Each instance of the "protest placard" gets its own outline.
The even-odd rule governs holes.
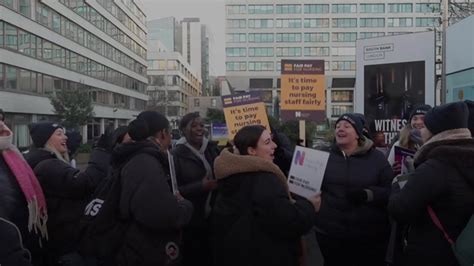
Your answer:
[[[212,123],[211,128],[211,140],[213,141],[217,141],[219,146],[223,146],[227,144],[228,136],[228,132],[227,127],[225,123]]]
[[[396,175],[400,174],[404,175],[408,173],[409,171],[410,165],[408,165],[413,163],[413,159],[416,152],[416,151],[400,147],[401,146],[394,146],[394,152],[395,162],[399,164],[401,168],[400,172],[395,173]]]
[[[330,153],[297,146],[294,153],[290,170],[289,172],[288,185],[291,192],[307,198],[313,196],[320,191]]]
[[[223,96],[222,97],[225,118],[228,131],[228,137],[231,141],[240,128],[250,125],[260,125],[264,126],[268,129],[270,129],[265,106],[260,97],[259,92],[252,92],[243,94]]]

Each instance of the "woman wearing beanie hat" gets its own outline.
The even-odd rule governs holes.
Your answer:
[[[420,134],[420,130],[425,127],[424,120],[425,114],[431,109],[431,105],[418,105],[411,111],[408,122],[400,132],[399,136],[399,140],[395,142],[390,150],[389,154],[387,159],[393,170],[395,174],[400,174],[401,168],[401,164],[395,161],[395,148],[396,146],[415,151],[422,145]]]
[[[120,203],[117,217],[127,221],[128,226],[121,243],[117,243],[118,250],[110,260],[115,261],[114,265],[127,265],[140,266],[157,265],[164,266],[179,265],[182,259],[181,242],[181,228],[188,223],[191,217],[193,208],[191,203],[183,198],[179,194],[173,195],[172,189],[168,183],[169,177],[168,149],[171,141],[169,122],[165,116],[155,111],[144,111],[139,114],[136,119],[130,123],[128,133],[133,141],[119,145],[114,149],[112,157],[112,166],[120,169],[120,173],[117,177],[121,184]]]
[[[88,199],[102,179],[106,177],[109,164],[110,154],[103,149],[95,148],[92,153],[87,169],[82,172],[69,164],[67,138],[63,128],[57,123],[44,122],[30,125],[30,133],[34,146],[24,157],[34,171],[43,189],[48,205],[48,221],[47,225],[49,240],[43,243],[49,265],[78,265],[76,263],[82,263],[82,258],[77,252],[80,236],[79,223]]]
[[[215,158],[219,155],[219,151],[217,147],[216,143],[209,141],[204,135],[204,123],[198,112],[186,114],[180,121],[179,129],[182,133],[183,137],[178,140],[173,150],[173,154],[175,159],[176,173],[179,189],[183,196],[191,201],[195,208],[192,219],[189,225],[185,228],[183,236],[184,247],[183,251],[184,257],[183,266],[193,265],[198,261],[204,265],[212,265],[211,256],[210,231],[210,226],[208,222],[208,216],[214,202],[213,192],[217,187],[217,182],[214,177],[214,171],[213,166]]]
[[[340,116],[336,123],[335,134],[335,142],[332,146],[321,189],[322,193],[321,207],[319,213],[316,214],[316,233],[319,245],[325,261],[325,266],[338,265],[357,265],[372,266],[384,265],[384,261],[389,229],[386,205],[390,192],[390,185],[393,177],[393,173],[383,154],[373,148],[373,142],[363,136],[363,124],[357,115],[350,113]]]
[[[437,228],[431,216],[436,215],[451,239],[456,239],[464,228],[474,211],[474,143],[468,128],[468,108],[464,102],[456,102],[435,107],[425,114],[425,128],[421,129],[421,135],[425,144],[416,152],[414,162],[415,170],[411,174],[402,190],[391,195],[388,208],[390,213],[397,221],[407,223],[410,228],[407,237],[407,242],[403,255],[404,265],[425,265],[436,266],[459,265],[449,243],[441,230]]]

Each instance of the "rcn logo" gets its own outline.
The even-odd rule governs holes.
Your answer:
[[[294,162],[297,166],[298,164],[302,166],[303,166],[305,157],[305,152],[303,151],[297,151],[296,154],[295,158],[295,162]]]

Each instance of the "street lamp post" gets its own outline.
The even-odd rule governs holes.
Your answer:
[[[440,98],[441,104],[442,104],[446,103],[447,85],[446,77],[447,63],[447,59],[446,55],[447,51],[446,47],[447,39],[447,29],[449,21],[449,0],[445,0],[441,2],[443,3],[442,19],[442,63],[441,84]]]

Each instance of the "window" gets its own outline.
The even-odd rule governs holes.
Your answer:
[[[305,47],[304,50],[304,56],[329,56],[329,47]]]
[[[18,89],[22,91],[30,92],[35,93],[36,91],[36,84],[33,84],[31,79],[31,75],[32,73],[30,71],[22,69],[19,69]]]
[[[359,12],[362,13],[384,13],[385,11],[385,4],[360,4],[360,8]]]
[[[332,50],[332,56],[355,56],[355,47],[333,47]]]
[[[31,5],[30,0],[19,0],[19,13],[27,17],[31,17]]]
[[[332,64],[332,70],[335,71],[355,71],[356,67],[355,61],[333,61]]]
[[[273,43],[274,41],[274,34],[272,33],[249,33],[248,38],[248,42],[253,43]]]
[[[413,7],[411,3],[404,3],[402,4],[388,4],[388,12],[391,13],[412,13],[413,11],[412,7]]]
[[[248,51],[249,58],[250,57],[273,57],[274,53],[274,49],[270,47],[250,47]]]
[[[276,7],[276,13],[279,14],[301,14],[301,5],[293,5],[295,4],[289,5],[283,5],[277,4]]]
[[[329,19],[317,18],[313,18],[315,19],[304,19],[304,27],[307,28],[328,28],[329,26]]]
[[[331,98],[332,102],[343,102],[352,103],[353,101],[353,91],[351,90],[331,90]]]
[[[329,33],[304,33],[304,41],[307,42],[329,42]]]
[[[301,33],[277,33],[276,38],[276,42],[301,42]]]
[[[6,65],[5,66],[5,88],[8,89],[13,89],[13,90],[17,89],[17,68],[12,66]]]
[[[385,33],[383,32],[360,32],[359,34],[359,38],[362,39],[378,37],[385,36]]]
[[[244,5],[228,5],[227,7],[226,5],[227,13],[228,14],[245,14],[246,12],[246,6]]]
[[[246,71],[246,62],[226,62],[226,70],[229,71]]]
[[[357,33],[355,32],[339,32],[337,33],[333,33],[332,36],[332,41],[335,42],[355,42],[357,38]]]
[[[338,117],[345,113],[352,113],[353,111],[353,106],[345,105],[332,105],[332,112],[331,116],[334,117]]]
[[[279,57],[298,57],[302,55],[302,51],[301,47],[277,47],[276,50],[276,56]]]
[[[226,56],[231,57],[245,57],[246,55],[246,48],[226,48]]]
[[[248,13],[251,14],[273,14],[273,5],[249,5],[248,8]]]
[[[301,28],[301,19],[276,19],[276,28]]]
[[[336,19],[332,19],[332,26],[335,28],[352,28],[357,27],[357,19],[353,18],[334,18]]]
[[[415,7],[415,12],[420,13],[440,13],[440,4],[438,3],[417,3]]]
[[[217,99],[216,98],[212,98],[211,101],[211,107],[215,107],[213,108],[217,107]]]
[[[357,11],[357,4],[333,4],[332,7],[332,13],[356,13]]]
[[[360,26],[361,28],[368,27],[385,27],[385,23],[384,18],[361,18],[360,21]]]
[[[61,17],[58,13],[54,12],[52,12],[52,30],[60,34],[61,34]]]
[[[249,19],[248,22],[248,28],[273,28],[273,19]]]
[[[27,32],[20,30],[18,30],[18,51],[25,54],[30,55],[31,53],[30,49],[30,45],[31,35]]]
[[[226,27],[229,28],[246,28],[246,20],[244,19],[227,19],[226,23]]]
[[[390,27],[412,27],[413,25],[412,18],[388,18],[387,21],[387,26]]]
[[[439,18],[416,18],[416,27],[436,27],[440,25],[439,20]]]
[[[17,50],[18,50],[18,43],[17,28],[9,24],[5,23],[4,31],[5,35],[5,47],[10,49]]]
[[[233,33],[231,34],[227,34],[226,37],[226,42],[229,43],[245,43],[246,41],[246,34],[244,33]]]
[[[258,62],[248,62],[249,67],[249,71],[274,71],[274,62],[260,61],[256,61]]]
[[[322,14],[329,13],[329,5],[327,4],[305,4],[304,7],[304,13],[307,14]]]

